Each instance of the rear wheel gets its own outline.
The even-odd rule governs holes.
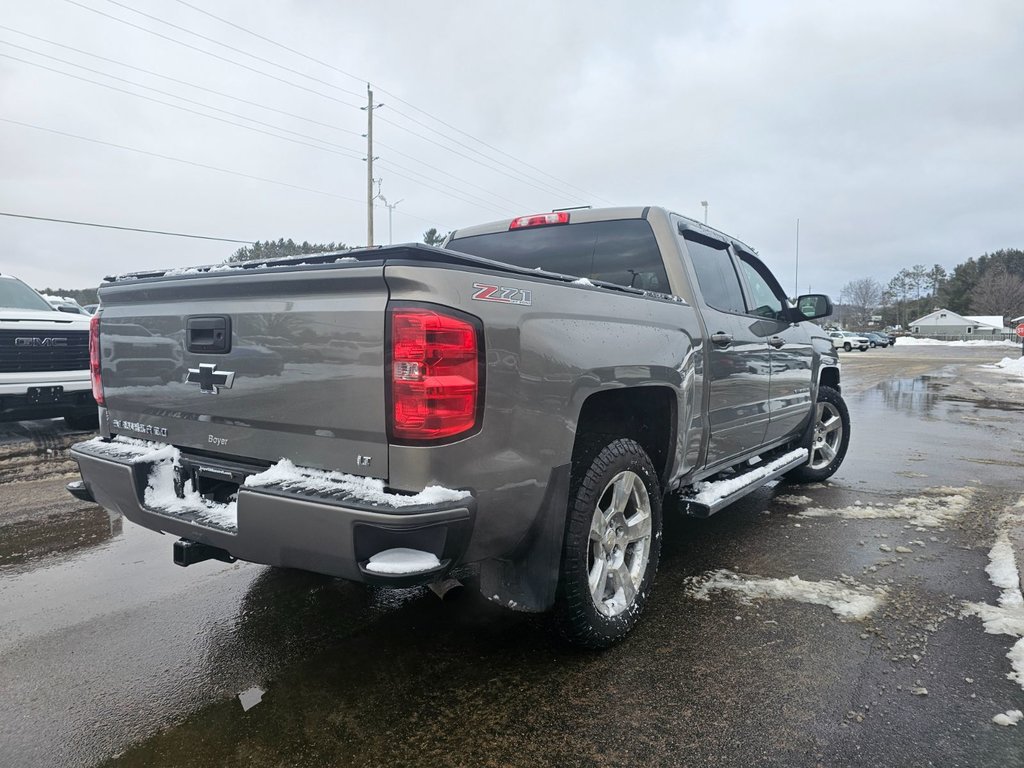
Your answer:
[[[787,473],[787,478],[796,482],[818,482],[828,478],[836,472],[843,461],[848,448],[850,433],[850,422],[848,410],[839,392],[831,387],[819,385],[811,447],[811,455],[808,463]]]
[[[852,351],[852,344],[849,342],[845,342],[843,346],[843,349],[848,352]]]
[[[635,624],[647,601],[659,560],[661,540],[661,490],[654,468],[646,452],[632,439],[616,439],[582,461],[573,480],[568,512],[569,516],[560,570],[555,619],[561,633],[572,643],[589,648],[605,648],[622,639]]]

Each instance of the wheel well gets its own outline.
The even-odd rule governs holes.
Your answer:
[[[829,366],[822,369],[819,378],[819,385],[824,385],[840,391],[840,374],[838,368]]]
[[[673,459],[672,447],[676,429],[676,400],[674,391],[664,386],[646,386],[600,391],[589,396],[583,404],[578,422],[573,454],[573,466],[583,458],[583,454],[594,447],[595,438],[627,438],[635,440],[647,453],[659,475],[663,488]]]

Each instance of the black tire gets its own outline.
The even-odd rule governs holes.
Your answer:
[[[623,639],[634,626],[645,606],[652,587],[660,555],[662,520],[662,500],[659,480],[649,457],[639,444],[630,439],[616,439],[593,451],[575,466],[568,506],[568,519],[559,575],[558,592],[554,609],[555,623],[563,637],[574,645],[593,649],[606,648]],[[617,512],[612,502],[616,491],[625,493],[629,494],[620,504]],[[591,588],[592,574],[595,586]]]
[[[94,411],[91,412],[79,413],[64,415],[64,423],[69,429],[77,431],[92,431],[97,429],[99,425],[98,413]]]
[[[843,349],[848,352],[852,351],[852,344],[849,342],[845,342],[843,346]]]
[[[831,387],[819,385],[815,419],[812,429],[811,457],[809,463],[788,472],[786,476],[789,480],[799,483],[819,482],[830,477],[838,470],[844,459],[848,448],[850,436],[850,420],[847,407],[840,393]],[[839,429],[839,435],[834,434]]]

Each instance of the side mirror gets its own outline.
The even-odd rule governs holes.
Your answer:
[[[73,314],[79,314],[78,310],[74,307],[69,305],[60,305],[57,307],[58,311]]]
[[[812,320],[830,316],[833,312],[833,306],[829,296],[822,294],[808,294],[799,296],[796,301],[796,311],[798,315],[797,320]]]

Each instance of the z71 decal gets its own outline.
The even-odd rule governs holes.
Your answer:
[[[477,289],[472,298],[473,300],[522,305],[532,305],[532,294],[530,290],[477,283],[472,286]]]

